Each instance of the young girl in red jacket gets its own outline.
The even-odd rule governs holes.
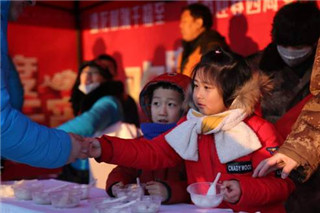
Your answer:
[[[194,68],[192,76],[192,101],[193,108],[188,111],[187,116],[179,121],[179,125],[168,133],[160,135],[151,141],[145,140],[138,143],[133,140],[125,140],[113,137],[104,136],[97,140],[91,140],[89,156],[95,157],[97,161],[145,169],[156,169],[174,166],[184,160],[189,185],[195,182],[213,181],[219,171],[221,174],[220,180],[225,188],[224,201],[217,207],[222,208],[230,208],[237,211],[285,212],[283,203],[294,189],[294,183],[288,179],[281,179],[271,172],[268,176],[261,178],[252,178],[254,168],[264,159],[270,157],[280,144],[280,137],[275,130],[274,126],[256,114],[255,109],[262,95],[271,89],[269,80],[259,72],[252,72],[243,58],[235,54],[217,48],[204,55],[198,65]]]
[[[150,140],[167,131],[175,127],[179,119],[186,114],[187,109],[184,100],[191,83],[191,78],[181,74],[170,74],[166,73],[156,77],[144,86],[140,94],[140,106],[147,117],[149,122],[140,124],[143,136],[134,140],[138,143],[142,140],[146,139]],[[151,195],[158,195],[162,197],[162,202],[168,204],[185,202],[189,202],[189,196],[186,190],[187,184],[187,179],[184,164],[181,163],[175,167],[157,170],[141,170],[122,166],[118,166],[112,170],[107,179],[106,190],[110,196],[114,196],[113,192],[115,188],[122,187],[126,184],[135,183],[138,176],[141,182],[146,184],[145,190]]]

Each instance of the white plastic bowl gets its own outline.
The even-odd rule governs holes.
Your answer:
[[[216,187],[216,195],[207,195],[207,192],[212,183],[210,182],[198,182],[192,184],[187,187],[187,191],[190,193],[192,202],[197,206],[201,208],[211,208],[216,207],[222,202],[223,198],[223,193],[221,189],[221,184],[217,184]]]
[[[17,183],[12,186],[13,192],[14,190],[14,195],[17,199],[22,200],[31,200],[32,198],[32,192],[39,189],[43,188],[43,184],[37,181],[33,181],[33,180],[31,181],[22,181]]]
[[[51,204],[50,193],[49,191],[46,191],[42,189],[38,189],[40,190],[36,190],[32,192],[32,199],[34,203],[43,205],[47,205]]]
[[[119,198],[120,197],[126,196],[127,197],[127,201],[137,200],[141,199],[141,198],[144,194],[144,190],[142,186],[138,186],[137,184],[128,184],[123,187],[119,187],[114,189],[114,195]]]
[[[159,211],[161,204],[161,197],[159,196],[154,195],[151,195],[147,196],[143,196],[141,200],[139,202],[139,200],[131,206],[131,209],[132,213],[156,213]]]
[[[52,205],[57,208],[69,208],[76,207],[80,202],[81,197],[81,193],[79,192],[74,191],[70,191],[67,189],[68,190],[64,190],[54,191],[50,193],[50,197]]]
[[[81,199],[87,199],[89,197],[89,193],[91,186],[86,184],[73,184],[68,187],[68,188],[73,191],[79,192],[81,195]]]

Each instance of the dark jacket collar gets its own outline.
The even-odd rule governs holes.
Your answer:
[[[122,98],[124,89],[122,82],[118,81],[108,81],[104,83],[103,83],[97,88],[88,94],[83,93],[77,88],[74,90],[70,100],[72,104],[73,109],[75,116],[86,111],[90,109],[95,102],[99,99],[105,96],[113,96],[117,98],[121,101],[123,97]]]

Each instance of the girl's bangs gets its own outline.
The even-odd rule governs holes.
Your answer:
[[[195,74],[194,79],[197,76],[201,81],[211,84],[215,85],[216,84],[217,74],[216,72],[212,72],[212,68],[205,66],[203,67],[202,67],[198,70],[197,71]]]

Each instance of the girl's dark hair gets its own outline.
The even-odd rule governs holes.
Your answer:
[[[218,46],[203,55],[200,61],[193,70],[192,75],[192,92],[194,88],[194,81],[197,74],[201,74],[203,78],[208,79],[208,81],[216,86],[220,92],[223,98],[224,103],[226,107],[230,107],[230,106],[235,98],[235,94],[236,90],[243,86],[252,76],[252,72],[250,68],[245,61],[243,57],[237,54],[230,52],[228,52]]]

